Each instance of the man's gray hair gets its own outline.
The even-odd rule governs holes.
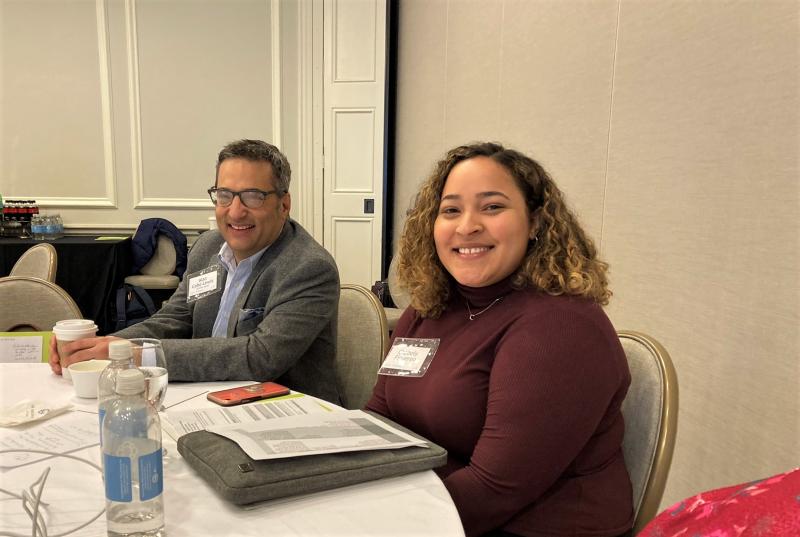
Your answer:
[[[260,140],[242,139],[227,144],[219,153],[216,166],[215,186],[217,185],[219,169],[223,161],[232,158],[241,158],[251,161],[263,161],[271,165],[276,188],[281,196],[289,191],[291,176],[290,165],[287,158],[276,146]]]

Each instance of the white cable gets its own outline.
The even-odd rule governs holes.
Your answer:
[[[22,500],[23,508],[32,521],[32,532],[30,536],[18,533],[0,530],[0,537],[48,537],[46,525],[43,515],[39,511],[39,505],[49,505],[40,501],[45,483],[51,469],[49,465],[39,478],[27,488],[30,490],[23,490],[21,496],[0,488],[1,492]],[[102,468],[90,461],[72,455],[40,450],[12,449],[0,450],[0,454],[11,453],[31,453],[70,458],[91,466],[102,474]],[[50,536],[51,537],[63,537],[84,528],[99,518],[105,511],[105,507],[88,521],[68,531]],[[38,493],[32,490],[39,483]],[[31,503],[34,504],[31,510]]]

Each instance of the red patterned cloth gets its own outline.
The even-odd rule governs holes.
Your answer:
[[[800,468],[791,471],[753,482],[708,491],[686,499],[670,507],[661,513],[639,533],[639,537],[800,537]]]

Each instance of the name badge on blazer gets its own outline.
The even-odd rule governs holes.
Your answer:
[[[378,373],[382,375],[394,376],[420,377],[425,374],[439,346],[440,339],[436,338],[427,339],[413,338],[396,338]]]
[[[218,292],[222,289],[221,267],[218,265],[214,265],[188,275],[187,298],[187,303],[192,303],[202,298]]]

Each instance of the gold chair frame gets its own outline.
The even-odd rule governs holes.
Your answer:
[[[656,363],[660,380],[661,391],[659,395],[661,406],[660,417],[648,472],[644,480],[644,486],[640,499],[634,498],[634,509],[635,517],[633,530],[635,536],[657,513],[662,499],[672,461],[676,437],[679,399],[677,374],[668,352],[657,340],[646,334],[634,331],[619,331],[618,335],[621,341],[627,339],[645,347]]]

